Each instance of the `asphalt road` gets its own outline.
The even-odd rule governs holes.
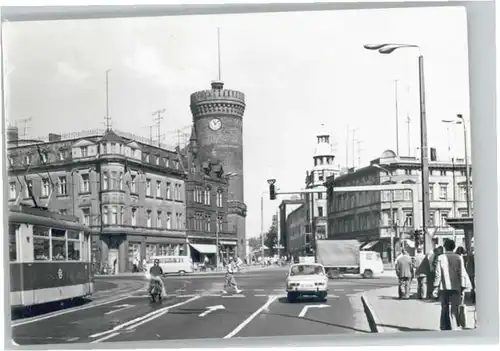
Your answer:
[[[122,297],[111,297],[79,307],[29,319],[14,321],[12,333],[14,340],[18,345],[126,341],[142,341],[176,339],[219,338],[350,333],[363,332],[356,321],[356,312],[352,305],[352,296],[359,292],[396,285],[396,278],[377,278],[373,279],[351,278],[329,280],[329,296],[327,302],[305,300],[294,303],[287,303],[285,290],[286,268],[268,270],[243,273],[236,276],[239,287],[244,290],[239,294],[221,294],[225,277],[218,275],[171,277],[164,278],[168,297],[160,303],[151,303],[145,290],[133,292]]]

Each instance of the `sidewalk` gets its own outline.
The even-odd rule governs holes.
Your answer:
[[[378,289],[367,291],[362,294],[368,310],[367,318],[370,319],[369,313],[373,315],[373,322],[376,324],[378,333],[385,332],[426,331],[440,331],[440,315],[441,309],[439,301],[418,300],[413,293],[409,300],[398,300],[397,293],[398,286],[393,287]],[[468,305],[467,325],[467,329],[474,329],[475,321],[475,305]],[[412,284],[412,292],[416,292],[416,284]]]

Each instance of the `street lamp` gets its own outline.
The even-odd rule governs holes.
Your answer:
[[[422,168],[421,172],[422,194],[422,228],[424,235],[424,251],[427,252],[431,248],[427,245],[428,239],[427,230],[430,214],[429,179],[428,149],[427,140],[427,131],[426,114],[425,95],[424,72],[424,56],[420,53],[418,57],[419,75],[420,114],[420,124],[421,160]],[[408,44],[370,44],[364,45],[364,48],[368,50],[376,50],[382,54],[390,54],[399,49],[412,48],[420,49],[418,45]]]
[[[464,151],[465,155],[466,175],[466,192],[467,212],[467,216],[471,218],[472,214],[470,196],[470,171],[468,154],[467,137],[467,128],[465,120],[462,114],[457,114],[458,120],[442,120],[442,122],[446,123],[459,124],[463,124],[464,140]]]
[[[393,230],[394,226],[393,203],[393,191],[391,188],[390,193],[390,221],[391,225],[390,232],[391,257],[391,263],[394,264],[395,257],[394,242],[394,234]],[[381,166],[377,164],[373,164],[374,167],[386,172],[388,174],[391,185],[392,183],[392,172],[386,168]]]

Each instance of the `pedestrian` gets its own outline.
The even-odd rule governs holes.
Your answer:
[[[230,257],[229,260],[228,264],[226,266],[227,269],[225,277],[225,283],[224,288],[222,292],[223,294],[227,293],[228,288],[232,288],[237,292],[235,293],[240,293],[242,290],[239,289],[237,285],[236,281],[234,277],[234,274],[237,268],[237,265],[233,257]]]
[[[455,244],[454,240],[446,239],[444,245],[445,252],[437,257],[435,275],[433,295],[437,298],[439,296],[441,303],[440,330],[455,330],[460,329],[459,323],[460,317],[460,306],[462,302],[463,292],[468,288],[469,280],[462,257],[454,252],[455,248]]]
[[[473,287],[473,285],[471,281],[470,276],[467,270],[467,263],[468,259],[465,248],[461,246],[459,246],[455,251],[455,253],[461,256],[464,263],[467,274],[465,280],[466,278],[466,282],[467,290],[471,290]],[[462,292],[461,300],[461,304],[465,304],[465,291]]]
[[[426,279],[430,271],[430,267],[428,259],[423,253],[423,249],[419,247],[415,256],[415,276],[417,279],[417,295],[418,299],[424,299],[427,295],[427,283]]]
[[[398,296],[401,298],[408,299],[410,291],[410,283],[413,278],[413,265],[412,260],[407,251],[404,248],[401,255],[398,258],[395,263],[395,269],[399,282]]]
[[[427,278],[428,288],[427,294],[429,299],[436,299],[433,295],[434,286],[433,286],[435,278],[435,271],[436,267],[437,259],[442,253],[443,255],[443,248],[444,247],[440,246],[433,250],[433,253],[429,256],[430,270],[429,274]]]

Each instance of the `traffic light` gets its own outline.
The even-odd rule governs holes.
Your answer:
[[[276,198],[275,184],[276,180],[274,179],[269,179],[268,182],[269,186],[269,190],[270,200],[275,200]]]

